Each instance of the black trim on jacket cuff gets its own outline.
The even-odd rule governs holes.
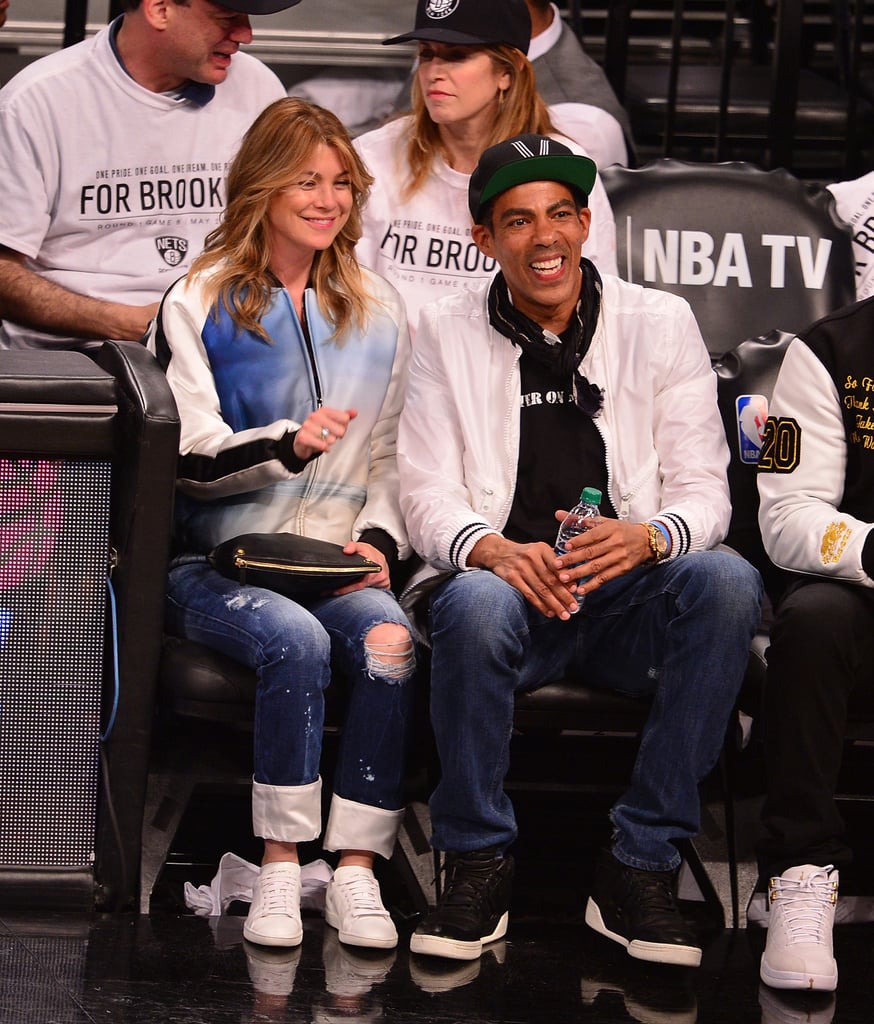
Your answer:
[[[869,530],[864,542],[862,550],[861,559],[862,567],[868,576],[874,578],[874,528]]]
[[[301,473],[308,463],[321,454],[318,452],[306,459],[299,458],[294,451],[293,444],[299,430],[295,430],[285,434],[274,443],[277,457],[291,473]]]
[[[390,572],[398,557],[398,547],[394,538],[386,531],[380,528],[374,527],[364,530],[357,541],[369,544],[376,548],[385,558]]]

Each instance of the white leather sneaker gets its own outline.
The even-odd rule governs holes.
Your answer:
[[[243,930],[244,937],[251,942],[261,945],[291,947],[301,944],[303,933],[300,912],[300,865],[288,862],[274,862],[261,867],[259,875],[254,883],[252,903]]]
[[[340,941],[352,945],[374,948],[394,948],[398,941],[397,931],[382,902],[378,883],[372,871],[361,867],[338,867],[326,889],[325,921],[339,932]]]
[[[839,874],[832,866],[801,865],[790,868],[780,876],[771,878],[769,884],[769,911],[768,934],[760,968],[761,980],[774,988],[834,991],[837,984],[837,966],[833,954],[832,931],[837,901]]]

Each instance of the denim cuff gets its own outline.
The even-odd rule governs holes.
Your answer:
[[[391,810],[364,804],[346,799],[334,794],[332,798],[328,822],[323,842],[323,848],[332,852],[350,849],[372,851],[387,859],[391,857],[399,830],[405,814],[405,809]]]
[[[322,782],[319,778],[312,783],[298,786],[278,786],[263,784],[253,780],[252,805],[253,828],[255,835],[265,839],[283,842],[306,842],[317,838],[321,831],[321,792]]]
[[[629,853],[621,848],[614,838],[611,852],[614,858],[627,867],[642,871],[665,872],[672,872],[677,870],[683,861],[679,852],[674,851],[666,862],[660,862],[649,859],[642,859]]]

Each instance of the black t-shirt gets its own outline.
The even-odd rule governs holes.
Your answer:
[[[553,545],[559,525],[554,516],[556,509],[570,509],[577,503],[584,487],[596,487],[604,494],[600,512],[604,517],[616,518],[607,494],[607,467],[603,439],[592,419],[574,404],[569,378],[555,374],[537,360],[523,352],[520,360],[521,382],[520,439],[516,489],[509,517],[502,535],[521,544],[540,540]]]

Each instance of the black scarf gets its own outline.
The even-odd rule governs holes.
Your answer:
[[[593,419],[600,413],[603,402],[603,389],[589,382],[579,371],[578,367],[590,346],[600,311],[602,284],[597,270],[590,260],[582,258],[580,263],[581,275],[580,297],[570,324],[559,336],[560,344],[552,344],[546,340],[544,329],[522,313],[512,304],[504,275],[499,270],[489,290],[488,302],[490,323],[500,333],[516,344],[525,352],[556,373],[570,379],[573,400],[580,410]]]

